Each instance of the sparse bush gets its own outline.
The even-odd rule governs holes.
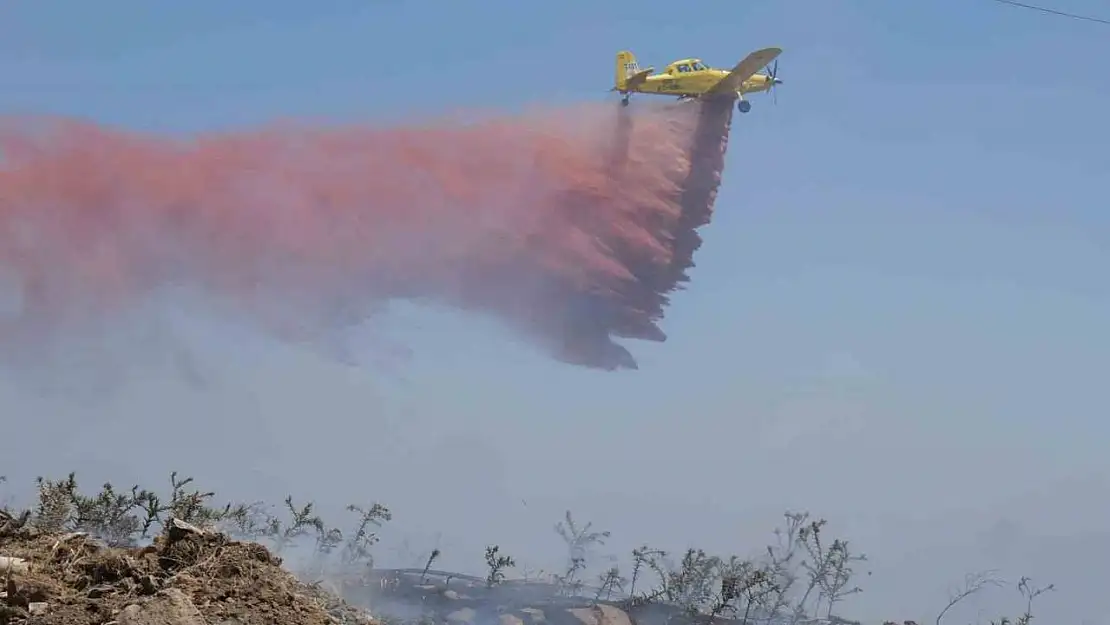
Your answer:
[[[505,580],[504,568],[515,567],[515,562],[511,556],[499,555],[500,546],[495,545],[486,547],[485,555],[485,559],[488,569],[486,580],[487,587],[493,587]]]
[[[611,600],[614,591],[621,592],[628,580],[621,575],[619,568],[614,566],[599,576],[599,586],[596,594],[594,598],[595,603],[599,602],[604,592],[606,601]]]
[[[823,599],[826,604],[826,618],[831,618],[834,605],[845,597],[863,591],[859,586],[848,587],[854,573],[851,563],[866,561],[866,555],[854,554],[850,551],[848,542],[838,538],[826,546],[822,541],[821,532],[826,523],[823,518],[800,528],[798,537],[811,559],[802,561],[801,565],[809,577],[809,585],[802,601],[798,606],[800,610],[805,608],[805,600],[815,588],[819,593],[813,607],[813,613],[817,612]]]
[[[373,567],[372,547],[380,541],[379,537],[376,533],[369,531],[371,527],[380,528],[386,522],[392,520],[392,512],[382,504],[374,503],[368,509],[352,504],[347,506],[347,511],[358,513],[358,521],[350,538],[344,545],[343,556],[343,563],[350,565],[363,562],[368,569]]]
[[[427,574],[435,560],[441,555],[441,551],[437,548],[434,548],[430,554],[426,562],[423,570],[421,576],[421,583],[424,583],[426,580]]]
[[[831,623],[851,623],[833,614],[842,599],[863,591],[854,582],[857,564],[868,560],[864,555],[853,552],[847,540],[826,537],[826,520],[812,519],[808,513],[786,512],[784,526],[775,530],[775,542],[757,559],[714,555],[699,549],[687,549],[676,564],[666,551],[644,545],[632,551],[631,578],[626,578],[616,563],[596,575],[597,585],[584,595],[588,558],[612,536],[609,531],[592,531],[592,523],[578,524],[569,510],[555,528],[568,549],[565,571],[552,577],[555,594],[584,599],[592,594],[592,603],[611,602],[632,612],[649,604],[670,605],[695,622],[729,617],[743,623],[770,625],[807,623],[819,615]],[[202,528],[215,529],[235,539],[260,542],[279,555],[295,544],[312,544],[314,554],[307,568],[295,572],[316,578],[333,574],[365,587],[374,568],[373,548],[380,541],[377,530],[393,518],[390,509],[380,504],[346,507],[358,517],[349,535],[325,522],[315,511],[315,503],[294,504],[293,496],[285,497],[282,516],[272,515],[262,503],[214,505],[215,493],[194,488],[192,477],[180,479],[176,472],[170,475],[168,498],[136,485],[123,491],[106,482],[94,496],[82,495],[74,472],[59,480],[37,478],[38,497],[33,506],[19,515],[6,505],[0,508],[0,534],[27,525],[48,533],[84,532],[114,547],[136,547],[169,530],[174,519]],[[986,588],[1004,585],[991,571],[966,576],[962,587],[950,593],[949,601],[934,620],[939,625],[956,604]],[[487,589],[506,583],[506,570],[517,567],[514,559],[492,544],[485,551]],[[1026,602],[1021,617],[994,620],[991,625],[1031,625],[1034,599],[1056,586],[1035,587],[1025,576],[1015,586]],[[441,551],[433,548],[419,572],[422,584]]]
[[[826,619],[835,620],[834,606],[845,597],[863,590],[852,583],[855,572],[853,563],[865,561],[866,557],[852,552],[847,541],[835,539],[827,544],[822,535],[826,523],[825,519],[811,520],[809,513],[786,512],[785,527],[775,529],[776,543],[768,546],[763,559],[749,560],[735,556],[723,557],[709,554],[699,549],[687,549],[677,565],[671,562],[666,552],[644,545],[632,551],[633,568],[629,596],[620,603],[629,609],[656,602],[675,605],[691,617],[721,617],[738,618],[745,622],[787,622],[794,625],[821,611]],[[641,590],[646,573],[654,574],[656,585],[649,590]],[[800,579],[808,583],[802,588],[797,587]]]
[[[935,625],[941,625],[943,620],[951,609],[965,600],[990,588],[998,588],[1007,585],[1004,581],[996,575],[996,571],[983,571],[965,575],[963,585],[958,588],[949,591],[949,600],[935,618]],[[1031,578],[1022,576],[1015,586],[1019,593],[1025,600],[1025,608],[1023,614],[1016,619],[1004,616],[997,620],[990,620],[991,625],[1029,625],[1033,618],[1033,601],[1042,594],[1055,590],[1055,584],[1050,584],[1043,587],[1033,586]],[[886,621],[882,625],[899,625],[893,621]],[[912,621],[904,621],[904,625],[917,625]]]
[[[89,497],[80,492],[75,472],[65,478],[57,481],[40,477],[36,479],[38,498],[31,515],[31,522],[43,531],[52,532],[80,531],[88,533],[104,541],[111,546],[132,546],[151,537],[151,532],[156,526],[161,529],[167,519],[174,518],[200,526],[210,526],[244,517],[247,508],[229,504],[223,508],[208,507],[205,502],[215,493],[186,489],[193,479],[178,480],[176,472],[171,474],[171,495],[167,503],[153,492],[134,485],[129,491],[120,492],[110,483],[105,483],[96,495]]]
[[[1012,620],[1007,617],[1003,617],[996,621],[991,620],[992,625],[1030,625],[1033,619],[1033,602],[1042,594],[1055,590],[1055,584],[1050,584],[1043,587],[1039,587],[1033,586],[1031,578],[1022,576],[1016,585],[1017,590],[1025,600],[1025,611],[1016,619]]]
[[[287,519],[270,514],[261,503],[210,505],[216,493],[195,489],[192,477],[180,478],[176,471],[170,475],[169,498],[165,499],[153,491],[136,486],[120,493],[111,483],[105,483],[96,495],[88,496],[81,493],[75,472],[68,474],[64,479],[53,480],[40,477],[36,479],[38,495],[35,505],[26,513],[27,521],[39,530],[50,533],[84,532],[113,547],[133,547],[150,541],[156,533],[164,531],[172,518],[200,527],[218,530],[236,539],[263,543],[279,555],[292,545],[311,537],[314,543],[314,557],[309,571],[315,575],[325,574],[329,562],[336,560],[348,571],[354,568],[370,569],[373,565],[372,548],[379,538],[371,529],[393,518],[388,508],[376,503],[367,509],[352,504],[347,509],[358,514],[358,520],[350,537],[345,537],[341,530],[329,526],[314,511],[314,502],[296,506],[291,495],[283,501]]]
[[[0,500],[0,511],[10,516],[11,516],[12,511],[10,507],[10,500],[6,497],[2,500]],[[0,485],[7,483],[8,479],[5,475],[0,475]]]
[[[555,526],[555,530],[564,540],[567,550],[567,562],[565,571],[561,574],[555,576],[557,586],[564,595],[578,595],[584,586],[580,576],[587,568],[587,557],[591,555],[595,546],[604,545],[611,533],[607,531],[595,532],[591,530],[593,522],[588,522],[580,528],[574,521],[571,511],[567,510],[563,521],[558,522]]]

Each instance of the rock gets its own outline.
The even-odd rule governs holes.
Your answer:
[[[29,615],[34,616],[42,615],[46,613],[49,607],[49,604],[45,602],[33,602],[28,604],[27,609]]]
[[[602,604],[588,608],[571,608],[566,611],[576,618],[584,625],[632,625],[631,619],[627,613],[620,609],[610,605]]]
[[[168,537],[171,542],[175,542],[184,538],[190,535],[204,535],[205,531],[198,527],[176,518],[173,518],[168,529]]]
[[[60,544],[79,538],[83,539],[87,537],[88,532],[71,532],[64,535],[55,542],[55,548]]]
[[[4,556],[0,556],[0,573],[7,574],[11,573],[20,574],[25,574],[29,572],[30,566],[28,562],[23,558]]]
[[[546,621],[546,617],[543,610],[536,608],[524,608],[519,611],[530,617],[530,621],[533,623],[538,623]]]
[[[116,589],[110,584],[101,584],[91,588],[86,592],[86,596],[91,599],[99,599],[113,593]]]
[[[524,608],[519,611],[529,616],[531,621],[535,623],[546,621],[546,617],[543,610],[536,608]]]
[[[499,625],[524,625],[524,621],[520,617],[510,614],[500,614],[499,617]]]
[[[462,608],[449,613],[444,617],[446,621],[456,623],[472,623],[476,615],[476,611],[471,608]]]
[[[142,577],[139,582],[142,594],[147,595],[155,594],[161,585],[159,580],[153,576],[148,574]]]
[[[161,591],[146,602],[128,605],[120,614],[117,620],[120,625],[206,625],[206,621],[192,602],[183,592],[174,588]]]

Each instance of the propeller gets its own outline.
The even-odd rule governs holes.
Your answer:
[[[783,81],[777,78],[778,68],[778,59],[776,59],[773,64],[767,67],[767,76],[771,84],[767,91],[772,95],[773,101],[777,106],[777,97],[776,86],[784,83]]]

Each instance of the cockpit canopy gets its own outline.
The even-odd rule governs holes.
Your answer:
[[[685,60],[676,61],[670,65],[670,73],[685,73],[701,71],[709,69],[700,59],[683,59]]]

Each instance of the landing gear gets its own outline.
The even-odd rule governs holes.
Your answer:
[[[742,113],[748,113],[751,109],[751,103],[744,99],[740,99],[737,104],[738,110]]]
[[[621,100],[621,105],[626,107],[629,105],[630,101],[630,94],[625,94]]]

